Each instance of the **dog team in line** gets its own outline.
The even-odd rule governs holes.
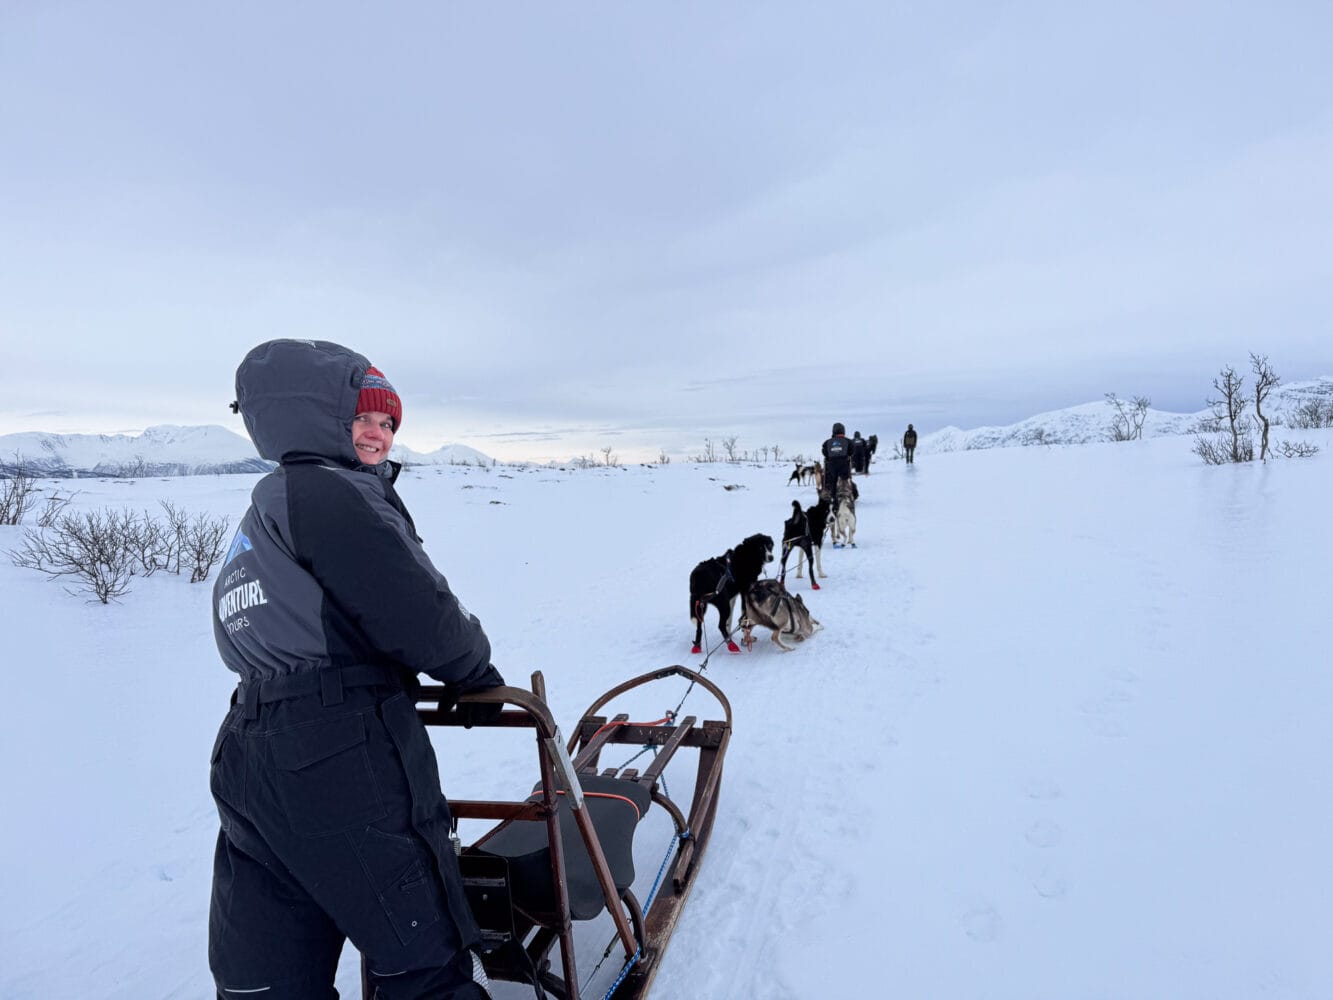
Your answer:
[[[783,636],[801,643],[821,626],[812,618],[800,595],[792,595],[785,587],[787,560],[796,551],[796,578],[803,578],[803,566],[809,562],[811,590],[821,589],[817,579],[827,576],[822,567],[822,543],[827,534],[834,547],[855,546],[857,488],[853,475],[867,475],[879,441],[875,434],[863,439],[858,431],[848,440],[842,422],[834,422],[831,437],[821,445],[822,463],[803,464],[798,460],[787,484],[817,485],[818,502],[807,508],[792,500],[792,514],[784,523],[779,576],[775,579],[760,579],[766,565],[774,560],[774,538],[763,533],[752,535],[724,554],[699,563],[690,575],[690,616],[696,630],[691,653],[702,654],[703,621],[708,606],[718,610],[718,627],[729,652],[741,652],[732,635],[731,620],[737,598],[742,602],[740,626],[747,646],[752,643],[750,632],[756,624],[771,629],[771,640],[785,652],[795,648],[783,642]],[[906,462],[913,463],[918,434],[910,423],[902,439]]]

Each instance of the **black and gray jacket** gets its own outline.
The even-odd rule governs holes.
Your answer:
[[[496,683],[489,641],[478,619],[463,607],[425,553],[409,513],[394,490],[398,466],[363,466],[352,445],[351,424],[367,359],[338,345],[320,341],[278,340],[251,350],[236,373],[237,402],[259,454],[281,465],[257,483],[214,587],[214,633],[222,660],[246,682],[332,667],[378,665],[414,676],[421,672],[461,690]]]

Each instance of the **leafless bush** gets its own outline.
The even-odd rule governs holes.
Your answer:
[[[604,460],[605,467],[618,467],[620,463],[617,456],[613,453],[612,446],[608,445],[603,447],[601,450]]]
[[[728,463],[734,463],[738,460],[736,451],[738,440],[737,435],[733,435],[722,438],[721,443],[726,453]]]
[[[169,569],[174,554],[179,573],[179,538],[173,535],[171,526],[160,521],[145,512],[142,518],[131,514],[124,521],[125,545],[134,558],[139,572],[146,577],[161,569]]]
[[[15,566],[37,570],[54,578],[69,577],[78,585],[68,593],[88,593],[104,604],[127,593],[133,575],[148,576],[160,569],[170,569],[173,561],[178,574],[183,561],[191,569],[191,583],[205,581],[213,566],[221,559],[229,520],[211,519],[202,513],[193,518],[164,500],[165,522],[145,512],[141,514],[128,509],[61,513],[71,498],[52,497],[52,502],[63,503],[47,526],[25,530],[22,545],[8,554]]]
[[[189,522],[189,513],[166,500],[160,500],[159,504],[165,515],[166,523],[161,533],[166,546],[161,568],[179,575],[181,571],[181,558]]]
[[[1298,458],[1311,457],[1317,454],[1320,450],[1318,446],[1309,442],[1281,441],[1276,448],[1276,452],[1287,458]]]
[[[1288,414],[1287,418],[1289,426],[1300,429],[1314,429],[1326,427],[1333,427],[1333,400],[1317,399],[1311,399],[1302,403]]]
[[[39,512],[37,522],[39,527],[46,528],[52,527],[77,495],[77,491],[63,497],[57,492],[45,499],[43,507]]]
[[[779,465],[782,461],[782,450],[779,445],[775,445],[771,448],[774,463]]]
[[[184,552],[187,564],[191,566],[190,583],[205,582],[212,568],[222,558],[229,518],[211,519],[201,512],[192,520],[184,538]]]
[[[128,589],[134,566],[134,556],[125,545],[125,513],[106,510],[62,515],[51,530],[26,529],[22,546],[9,554],[15,565],[38,570],[55,578],[70,577],[78,583],[77,589],[66,588],[70,594],[89,593],[104,604],[123,595]]]
[[[1247,429],[1243,429],[1236,438],[1225,432],[1208,436],[1196,433],[1192,451],[1207,464],[1214,465],[1252,461],[1254,457],[1254,443]]]
[[[1112,420],[1110,436],[1112,441],[1128,441],[1141,439],[1143,426],[1151,401],[1145,396],[1135,396],[1129,401],[1122,400],[1114,393],[1105,393],[1106,403],[1115,410]]]
[[[16,453],[11,476],[1,481],[0,490],[0,525],[17,525],[36,502],[37,482],[23,465],[20,454]]]
[[[670,458],[667,454],[664,449],[659,449],[659,455],[657,461],[659,465],[665,465],[670,463]]]

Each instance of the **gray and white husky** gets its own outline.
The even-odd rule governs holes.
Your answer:
[[[833,513],[830,521],[832,542],[834,546],[847,545],[855,547],[854,537],[856,529],[856,515],[855,510],[857,489],[850,478],[839,478],[837,485]]]
[[[800,595],[792,595],[777,579],[760,579],[745,594],[742,624],[747,630],[757,624],[771,629],[771,640],[784,651],[790,651],[796,647],[786,645],[782,640],[783,635],[802,643],[821,627],[819,622],[812,618]]]

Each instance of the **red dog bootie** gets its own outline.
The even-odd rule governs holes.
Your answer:
[[[741,651],[740,647],[732,640],[728,640],[727,645],[729,652],[736,653],[740,653]]]

